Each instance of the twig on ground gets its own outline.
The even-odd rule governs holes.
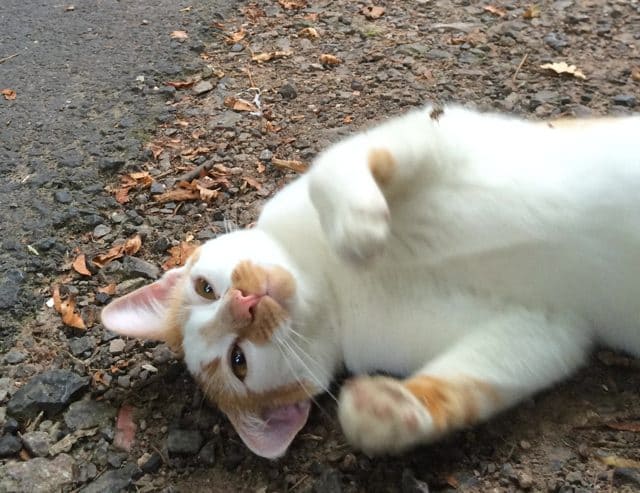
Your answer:
[[[525,53],[525,54],[518,65],[512,78],[512,82],[515,83],[516,81],[517,76],[522,67],[526,61],[528,57],[528,53]]]
[[[17,53],[13,54],[4,58],[0,59],[0,64],[5,62],[13,58],[18,56],[19,54],[20,53]]]

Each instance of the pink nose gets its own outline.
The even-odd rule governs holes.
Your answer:
[[[231,299],[230,300],[230,306],[232,314],[235,319],[242,320],[246,319],[247,320],[251,319],[253,316],[251,309],[257,305],[263,296],[252,294],[244,295],[239,289],[231,289],[230,292]]]

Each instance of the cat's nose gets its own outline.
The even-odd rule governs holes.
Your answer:
[[[259,303],[262,298],[262,295],[250,294],[246,295],[241,291],[237,289],[231,289],[230,294],[230,309],[234,318],[237,320],[251,320],[253,317],[253,308]]]

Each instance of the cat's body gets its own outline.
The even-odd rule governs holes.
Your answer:
[[[357,374],[381,370],[408,377],[404,380],[369,376],[354,378],[341,392],[338,414],[348,440],[369,453],[393,452],[485,418],[570,374],[583,362],[592,344],[601,343],[640,355],[640,117],[586,121],[536,123],[449,107],[441,109],[424,108],[338,143],[319,156],[310,172],[286,187],[267,203],[254,229],[232,233],[206,243],[186,266],[150,286],[118,300],[102,316],[106,327],[129,335],[158,338],[181,344],[187,365],[211,398],[225,411],[248,446],[261,455],[272,457],[284,452],[309,413],[306,394],[322,392],[342,365]],[[209,300],[201,289],[203,280],[218,294]],[[236,366],[239,350],[245,367]]]

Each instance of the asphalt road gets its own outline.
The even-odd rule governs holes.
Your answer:
[[[143,142],[152,129],[171,110],[165,104],[169,89],[163,82],[197,69],[202,63],[198,56],[204,41],[211,42],[210,22],[225,16],[235,3],[212,0],[83,0],[74,4],[48,0],[2,0],[0,14],[0,89],[10,88],[16,92],[16,100],[0,100],[0,352],[7,349],[19,327],[47,297],[49,277],[58,272],[68,247],[65,240],[74,235],[85,233],[106,220],[114,201],[103,189],[113,179],[115,171],[144,159]],[[169,34],[175,30],[187,30],[190,38],[182,44],[172,40]]]

